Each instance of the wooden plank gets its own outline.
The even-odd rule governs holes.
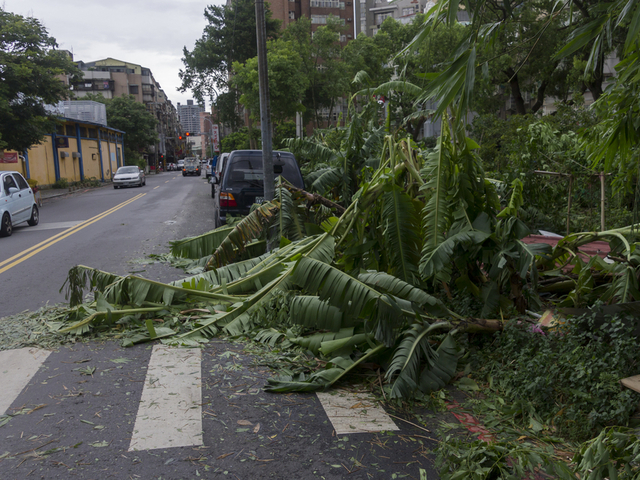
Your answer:
[[[640,393],[640,375],[635,375],[637,376],[628,377],[620,381],[622,384],[624,386],[639,393]]]

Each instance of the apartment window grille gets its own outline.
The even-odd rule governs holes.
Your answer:
[[[289,11],[289,19],[294,20],[295,20],[295,11]]]
[[[134,95],[139,93],[139,86],[137,85],[129,85],[129,93]]]
[[[334,8],[345,9],[345,2],[338,1],[334,0],[310,0],[310,6],[317,8]]]
[[[311,15],[311,23],[314,24],[326,24],[327,22],[328,15]]]

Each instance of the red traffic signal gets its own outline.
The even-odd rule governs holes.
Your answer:
[[[187,132],[185,134],[187,137],[191,135],[189,134],[191,133]]]
[[[182,140],[184,138],[181,136],[179,136],[179,140]]]

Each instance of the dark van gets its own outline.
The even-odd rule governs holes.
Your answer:
[[[233,216],[248,215],[252,204],[262,202],[264,193],[263,178],[262,150],[238,150],[230,153],[220,179],[214,176],[210,179],[214,183],[219,183],[215,189],[214,206],[214,219],[216,227],[222,225],[226,220],[227,213]],[[282,176],[293,185],[299,188],[304,188],[303,179],[298,165],[293,154],[288,152],[273,151],[274,177]]]

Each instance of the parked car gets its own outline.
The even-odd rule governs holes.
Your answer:
[[[226,161],[226,166],[219,182],[216,176],[211,177],[212,185],[218,184],[219,188],[215,188],[214,205],[214,223],[216,227],[225,223],[227,214],[235,216],[248,214],[252,204],[262,202],[264,198],[262,150],[239,150],[231,152]],[[300,188],[304,188],[304,184],[300,169],[293,154],[288,152],[273,151],[274,177],[282,176],[293,185]]]
[[[201,176],[200,163],[197,158],[193,157],[183,159],[185,160],[182,169],[182,176],[190,175],[194,175]]]
[[[217,162],[217,156],[215,157],[207,160],[207,161],[204,168],[206,178],[209,179],[211,176]]]
[[[177,169],[177,165],[174,163],[168,163],[167,166],[167,171],[176,171]]]
[[[230,153],[226,152],[221,154],[220,155],[215,165],[212,169],[212,174],[210,179],[211,189],[211,197],[215,199],[215,190],[216,190],[215,186],[220,183],[221,176],[224,170],[225,165]],[[217,178],[217,182],[215,184],[212,179],[214,176]]]
[[[143,170],[136,166],[124,166],[118,168],[113,178],[113,183],[114,189],[127,186],[137,186],[141,187],[146,184],[146,178]]]
[[[13,171],[2,171],[0,174],[0,236],[10,236],[13,232],[13,226],[26,221],[31,226],[36,226],[39,222],[39,211],[35,199],[34,194],[28,183],[20,173]]]

